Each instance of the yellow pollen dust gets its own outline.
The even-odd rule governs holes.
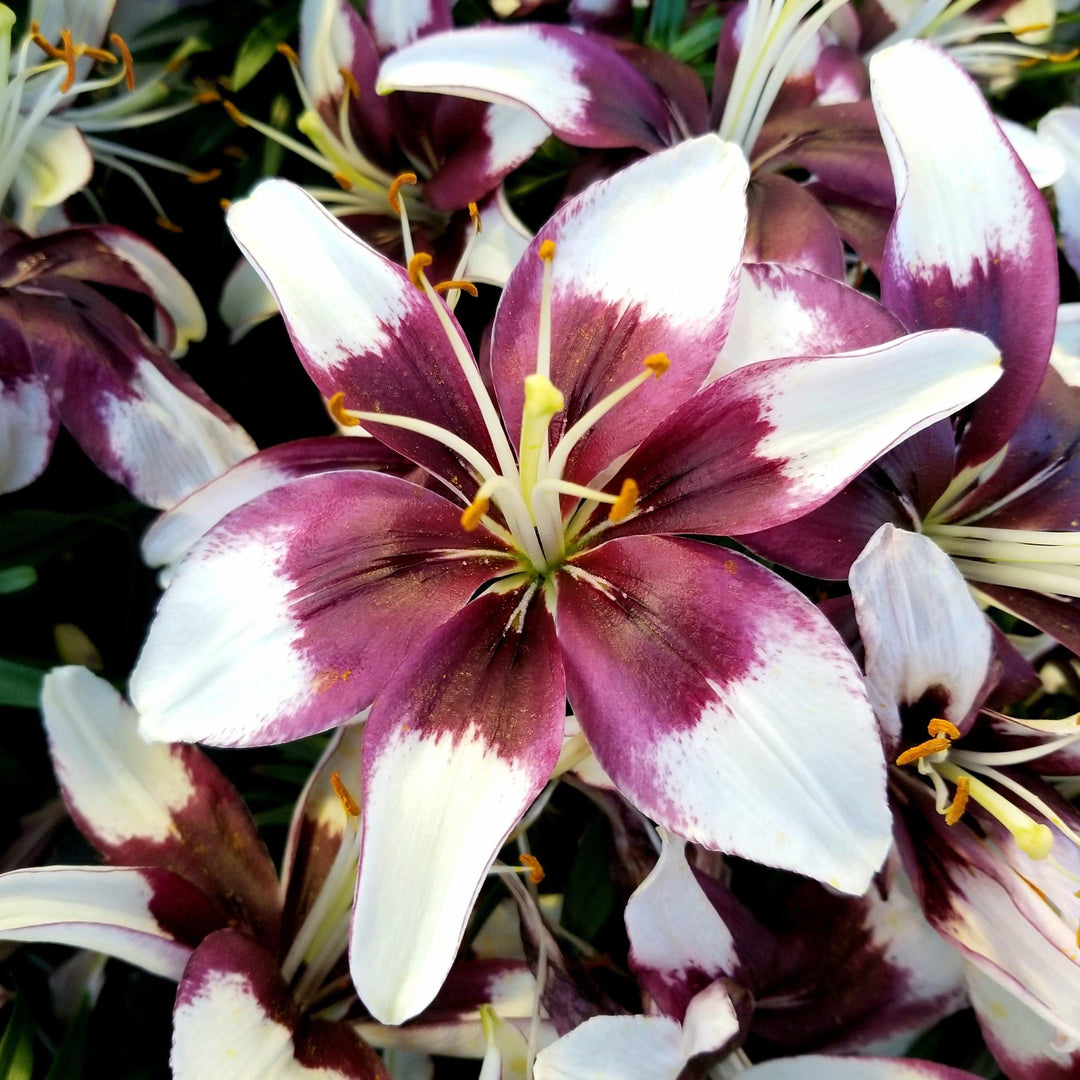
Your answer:
[[[520,854],[519,861],[521,865],[529,870],[529,878],[531,883],[535,885],[541,883],[545,877],[545,873],[538,859],[534,856],[530,854]]]
[[[402,172],[393,180],[388,190],[388,201],[391,208],[396,214],[401,214],[401,208],[398,197],[401,189],[404,185],[415,185],[418,181],[417,174],[410,172]]]
[[[359,426],[360,422],[357,418],[349,414],[344,405],[344,392],[338,391],[326,403],[327,410],[333,419],[339,424],[346,427]]]
[[[435,292],[441,293],[456,289],[467,292],[474,297],[478,297],[478,291],[475,285],[469,281],[454,279],[438,283],[433,286]]]
[[[666,372],[670,367],[670,361],[666,354],[662,352],[658,352],[647,357],[642,361],[642,366],[647,369],[653,372],[654,377],[658,378]]]
[[[623,482],[618,498],[609,511],[608,518],[613,523],[621,522],[634,510],[640,493],[638,484],[632,478],[627,478]]]
[[[351,817],[360,817],[360,808],[342,780],[339,772],[333,771],[330,778],[331,784],[347,815]]]
[[[354,99],[359,99],[361,95],[360,87],[354,75],[346,68],[342,67],[338,69],[348,92]]]
[[[547,239],[540,244],[538,251],[538,256],[541,261],[550,262],[553,260],[555,253],[555,244],[553,240]]]
[[[407,269],[410,280],[417,288],[422,288],[421,277],[424,268],[432,263],[433,260],[431,255],[423,252],[417,252],[410,258]]]
[[[471,532],[476,530],[490,506],[490,499],[477,496],[463,512],[460,519],[460,524],[465,531]]]
[[[295,50],[287,43],[281,42],[276,47],[277,52],[284,56],[291,64],[299,65],[299,57]]]
[[[910,748],[900,754],[896,760],[897,766],[903,766],[946,750],[952,745],[948,738],[935,738]]]
[[[125,76],[125,86],[129,92],[134,90],[136,85],[134,64],[130,50],[126,42],[119,34],[114,32],[109,35],[109,41],[118,50],[124,68]]]
[[[956,824],[961,818],[965,811],[970,798],[970,792],[971,780],[966,777],[960,777],[956,782],[955,796],[944,814],[947,825],[951,826]]]

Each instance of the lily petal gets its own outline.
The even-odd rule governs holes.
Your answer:
[[[922,1060],[817,1056],[813,1055],[780,1059],[756,1065],[745,1072],[747,1080],[978,1080],[976,1075],[963,1070]]]
[[[55,407],[35,369],[25,340],[18,325],[9,318],[9,311],[0,306],[0,493],[15,491],[27,486],[43,472],[49,460],[59,426],[59,419]]]
[[[358,993],[373,1015],[385,1023],[400,1023],[430,1003],[449,970],[484,875],[512,828],[550,777],[561,747],[565,708],[564,679],[557,655],[552,619],[537,596],[528,606],[520,592],[476,599],[431,635],[403,664],[379,696],[368,721],[364,747],[363,838],[349,963]]]
[[[382,65],[376,89],[381,94],[402,90],[435,92],[524,107],[532,111],[563,140],[574,145],[600,148],[634,146],[651,152],[676,142],[680,135],[672,113],[657,88],[601,38],[551,25],[459,29],[427,37],[389,56]]]
[[[89,184],[94,168],[93,157],[82,134],[71,124],[47,124],[38,128],[30,138],[12,183],[13,218],[19,227],[34,233],[45,210],[57,206]]]
[[[587,1020],[537,1055],[534,1071],[535,1080],[676,1080],[686,1062],[682,1031],[676,1020],[660,1016],[596,1016]]]
[[[54,766],[65,800],[79,829],[112,864],[163,868],[180,874],[214,900],[229,917],[272,941],[278,932],[279,907],[276,872],[250,814],[234,788],[199,750],[190,746],[146,743],[137,733],[138,715],[107,682],[81,667],[54,668],[43,681],[42,712]]]
[[[438,31],[448,30],[453,24],[448,0],[368,0],[365,9],[367,18],[380,51],[389,51],[402,49],[417,39]]]
[[[496,315],[492,339],[492,376],[511,439],[519,440],[526,377],[536,370],[544,261],[537,257],[542,243],[555,242],[551,271],[551,378],[567,402],[550,427],[552,440],[609,393],[642,371],[642,362],[653,353],[665,352],[672,365],[659,381],[651,380],[605,415],[575,447],[563,475],[586,481],[640,441],[644,433],[701,385],[725,340],[734,304],[746,215],[744,192],[749,170],[739,148],[710,134],[649,157],[594,185],[565,206],[543,227],[507,283]],[[708,252],[709,272],[672,273],[672,266],[696,266],[703,252]]]
[[[172,741],[206,741],[218,745],[253,745],[294,739],[341,723],[368,706],[396,666],[426,634],[465,604],[476,588],[509,562],[484,535],[466,533],[460,526],[460,510],[440,495],[391,476],[356,470],[308,476],[276,488],[236,510],[201,540],[179,567],[161,603],[131,681],[132,698],[141,715],[141,729],[147,737]]]
[[[177,875],[164,870],[117,867],[56,867],[16,870],[0,876],[0,940],[56,943],[95,950],[122,959],[157,975],[178,980],[194,944],[224,924],[222,916],[198,889]]]
[[[612,541],[575,559],[570,572],[560,577],[557,614],[570,700],[596,757],[627,798],[671,831],[707,846],[816,877],[844,891],[862,893],[888,851],[890,826],[884,799],[884,770],[876,727],[852,656],[818,610],[782,579],[735,552],[692,541],[655,537],[634,537]],[[857,788],[837,782],[839,776],[860,776]]]
[[[1037,393],[1052,347],[1058,296],[1056,240],[1046,203],[990,112],[979,88],[956,63],[935,47],[912,40],[882,51],[871,60],[872,93],[896,182],[899,207],[888,239],[882,274],[882,301],[912,330],[954,326],[983,332],[1001,349],[1004,375],[996,387],[974,406],[960,446],[960,466],[985,462],[1007,441]]]
[[[1080,108],[1073,106],[1064,106],[1050,111],[1038,123],[1038,135],[1060,149],[1065,165],[1063,175],[1055,181],[1054,187],[1063,247],[1066,258],[1074,270],[1080,274]]]

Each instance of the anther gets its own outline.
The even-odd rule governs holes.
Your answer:
[[[341,67],[338,70],[345,84],[347,91],[351,94],[354,99],[359,99],[361,95],[360,87],[354,75],[347,68]]]
[[[359,426],[360,421],[349,413],[344,407],[344,392],[339,391],[331,396],[326,405],[329,414],[339,425],[347,427]]]
[[[467,292],[474,297],[478,297],[478,291],[475,285],[469,281],[452,279],[435,284],[433,287],[437,293],[441,293],[456,289]]]
[[[62,57],[67,66],[67,74],[59,89],[61,93],[66,93],[74,84],[76,76],[76,62],[77,54],[74,46],[70,29],[61,29]]]
[[[346,787],[338,771],[332,771],[330,779],[332,788],[339,799],[348,817],[360,817],[360,807]]]
[[[530,854],[521,854],[519,857],[519,863],[529,870],[529,878],[531,883],[535,885],[541,883],[545,877],[545,873],[538,859],[534,856]]]
[[[957,740],[961,738],[961,732],[954,724],[943,718],[935,718],[930,721],[927,728],[929,735],[934,738],[944,736],[951,740]]]
[[[43,36],[40,31],[40,27],[37,21],[32,21],[30,29],[30,37],[32,42],[48,56],[53,59],[64,59],[64,54],[63,50],[56,47]]]
[[[158,216],[155,220],[157,226],[168,232],[179,234],[183,232],[182,227],[163,216]]]
[[[951,744],[949,739],[938,737],[908,749],[898,756],[895,763],[899,766],[903,766],[926,757],[932,756],[950,748]]]
[[[125,85],[129,92],[134,90],[136,85],[134,64],[131,53],[127,44],[119,34],[114,32],[110,34],[109,41],[118,51],[125,70]]]
[[[541,261],[550,262],[553,260],[555,253],[555,241],[546,238],[540,245],[538,251],[538,256]]]
[[[608,514],[608,520],[614,523],[621,522],[635,509],[640,493],[638,484],[632,478],[626,478],[623,482],[620,493]]]
[[[221,176],[221,168],[214,168],[206,171],[196,171],[188,174],[187,178],[190,183],[195,184],[203,184],[211,182],[215,180]]]
[[[83,45],[80,49],[81,54],[102,63],[115,64],[118,62],[118,58],[112,53],[104,49]]]
[[[966,777],[961,777],[957,780],[955,796],[944,814],[946,823],[950,826],[955,825],[961,818],[965,811],[970,798],[970,779]]]
[[[483,517],[488,511],[490,504],[490,499],[478,495],[470,504],[461,515],[460,524],[465,531],[472,532],[478,527]]]
[[[333,172],[332,178],[344,191],[351,191],[354,185],[352,180],[342,172]]]
[[[398,198],[402,186],[407,185],[415,185],[418,181],[417,174],[410,172],[402,172],[393,180],[388,190],[388,201],[392,210],[399,215],[401,210]]]
[[[292,64],[299,65],[299,57],[295,50],[286,42],[280,42],[276,47],[276,51],[283,56]]]
[[[232,204],[232,200],[225,198],[221,198],[219,201],[219,205],[223,211],[227,212],[230,208]]]
[[[478,234],[482,231],[482,220],[476,203],[471,201],[468,205],[468,209],[473,226]]]
[[[664,352],[659,352],[646,357],[642,362],[643,367],[653,372],[654,377],[658,378],[666,372],[670,367],[670,360]]]
[[[195,94],[192,99],[197,104],[207,104],[219,102],[222,100],[219,92],[215,89],[203,89]]]
[[[232,120],[241,127],[245,127],[249,126],[248,121],[241,111],[231,102],[223,99],[222,103],[225,110]]]
[[[1080,49],[1076,48],[1072,48],[1065,52],[1048,54],[1047,59],[1053,63],[1065,63],[1073,60],[1080,56]]]
[[[422,288],[421,277],[423,268],[431,264],[433,260],[431,255],[424,252],[417,252],[410,258],[407,269],[410,280],[417,288]]]

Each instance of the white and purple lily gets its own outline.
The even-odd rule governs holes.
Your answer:
[[[729,330],[742,244],[746,163],[736,148],[710,135],[648,158],[568,203],[541,232],[507,283],[493,328],[490,396],[458,325],[423,273],[424,256],[410,258],[411,277],[362,243],[295,186],[270,180],[230,210],[230,228],[275,293],[304,364],[338,418],[358,424],[429,471],[431,487],[357,470],[322,473],[286,482],[226,516],[184,559],[165,594],[130,685],[148,736],[238,745],[284,741],[339,724],[370,707],[364,746],[364,834],[350,963],[361,997],[377,1019],[400,1023],[430,1002],[450,965],[483,874],[520,816],[549,780],[562,746],[566,696],[601,765],[636,805],[680,835],[862,892],[889,846],[878,741],[852,657],[814,607],[772,573],[729,549],[671,534],[726,534],[760,522],[792,519],[829,496],[884,449],[985,391],[998,376],[996,352],[983,338],[959,330],[911,337],[827,359],[798,358],[740,368],[700,391]],[[838,791],[832,776],[860,775],[858,790]],[[701,250],[710,252],[710,275],[696,269]]]

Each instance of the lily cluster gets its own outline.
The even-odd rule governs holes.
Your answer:
[[[1069,19],[1051,3],[746,2],[686,17],[685,5],[609,3],[493,4],[489,23],[465,27],[448,0],[302,0],[298,48],[281,43],[301,103],[300,140],[240,108],[227,81],[197,95],[332,178],[336,187],[269,177],[224,205],[242,261],[226,283],[221,314],[235,337],[277,313],[336,430],[260,449],[173,361],[208,330],[196,293],[164,254],[121,225],[47,218],[88,182],[90,171],[31,185],[75,146],[113,165],[160,158],[102,141],[113,98],[68,108],[77,93],[138,95],[136,63],[108,4],[57,4],[14,45],[12,15],[0,40],[0,199],[0,481],[12,492],[43,472],[61,421],[103,471],[161,514],[142,537],[142,556],[164,585],[124,696],[82,666],[62,666],[44,677],[41,707],[53,768],[69,815],[104,865],[24,865],[0,875],[0,940],[56,943],[105,953],[175,982],[173,1076],[403,1080],[444,1075],[447,1057],[478,1058],[480,1080],[669,1080],[747,1074],[748,1080],[968,1080],[976,1074],[921,1058],[916,1039],[970,1007],[989,1053],[1008,1080],[1076,1080],[1080,1059],[1080,711],[1080,359],[1077,305],[1059,306],[1058,229],[1071,270],[1080,273],[1080,110],[1057,107],[1033,129],[997,119],[986,99],[1029,71],[1067,66]],[[314,750],[277,869],[243,796],[197,747],[267,747],[301,740]],[[568,913],[583,887],[556,867],[578,840],[585,806],[605,839],[573,867],[610,898],[610,916],[587,932]],[[557,145],[574,164],[530,231],[535,206],[513,184]],[[166,123],[191,104],[173,100],[141,118]],[[492,317],[457,320],[466,293]]]

